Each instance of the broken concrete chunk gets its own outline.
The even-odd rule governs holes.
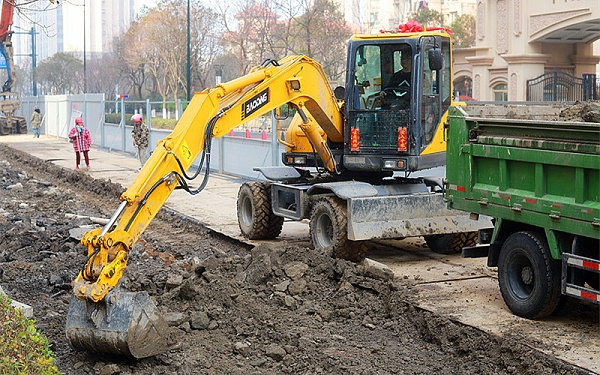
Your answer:
[[[284,270],[287,276],[291,278],[293,280],[295,280],[303,276],[304,274],[308,269],[308,265],[302,262],[292,262],[290,263],[289,263],[284,266]]]
[[[32,319],[34,315],[32,307],[23,303],[10,299],[12,300],[11,305],[12,306],[17,309],[21,309],[23,311],[23,315],[25,318]],[[1,286],[0,287],[0,294],[5,295],[7,295],[3,290]]]

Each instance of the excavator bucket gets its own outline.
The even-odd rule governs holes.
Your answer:
[[[80,300],[73,296],[71,300],[67,317],[66,334],[70,345],[77,350],[83,350],[100,353],[108,353],[132,356],[138,359],[148,357],[164,352],[167,348],[168,325],[151,300],[147,292],[129,292],[114,290],[107,294],[104,300],[98,303]]]

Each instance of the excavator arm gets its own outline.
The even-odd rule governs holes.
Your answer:
[[[2,92],[10,91],[16,82],[13,58],[13,51],[11,39],[12,33],[10,27],[13,23],[13,19],[15,4],[15,0],[2,0],[2,8],[0,18],[0,52],[3,56],[6,62],[7,72],[7,79],[2,88]]]
[[[67,335],[72,346],[83,349],[104,352],[131,354],[139,358],[156,354],[161,349],[144,347],[145,343],[157,341],[158,319],[141,318],[155,316],[155,308],[148,298],[139,303],[142,308],[132,308],[126,300],[142,300],[116,294],[118,284],[127,265],[129,251],[177,186],[195,195],[206,185],[209,171],[211,138],[228,134],[231,129],[287,103],[296,109],[301,120],[301,128],[330,171],[335,172],[335,162],[320,129],[334,142],[343,142],[343,120],[338,102],[320,65],[306,56],[289,56],[279,61],[269,60],[251,70],[247,75],[195,94],[172,133],[158,143],[156,148],[132,184],[121,196],[121,203],[105,227],[88,232],[82,238],[81,243],[88,248],[88,260],[73,283],[74,297],[67,318]],[[190,188],[187,181],[196,178],[200,172],[205,166],[204,179],[195,191]],[[187,171],[200,155],[200,166],[194,175],[188,176]],[[128,324],[115,328],[113,321],[144,321]],[[145,312],[137,314],[132,312],[141,309]]]
[[[343,122],[339,105],[319,64],[306,56],[290,56],[278,62],[273,61],[255,68],[247,75],[199,93],[195,94],[172,133],[158,143],[157,147],[132,184],[121,196],[121,205],[105,227],[86,233],[80,242],[88,248],[88,261],[73,284],[76,297],[97,302],[103,299],[111,288],[116,286],[126,265],[128,252],[177,186],[187,186],[187,171],[203,150],[203,161],[210,158],[210,140],[214,137],[221,137],[242,123],[253,119],[286,103],[296,108],[303,120],[301,127],[331,172],[335,170],[334,161],[325,141],[318,130],[319,125],[330,140],[343,142]]]

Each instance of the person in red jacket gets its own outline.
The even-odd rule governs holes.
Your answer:
[[[72,141],[76,157],[76,165],[75,170],[79,170],[79,166],[81,161],[80,153],[83,153],[85,162],[88,170],[90,169],[89,155],[88,155],[92,141],[89,129],[85,126],[82,118],[78,116],[75,120],[75,127],[70,130],[68,136]]]

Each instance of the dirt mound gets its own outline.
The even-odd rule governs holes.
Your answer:
[[[85,249],[69,235],[73,228],[91,228],[95,226],[88,217],[109,217],[123,188],[108,181],[95,180],[85,174],[65,170],[0,144],[0,284],[11,297],[33,306],[37,326],[49,339],[55,352],[59,369],[67,374],[390,374],[468,374],[483,373],[506,374],[576,374],[580,371],[521,344],[518,336],[499,338],[417,308],[411,302],[410,285],[394,278],[386,269],[370,262],[358,264],[332,258],[313,249],[286,244],[264,245],[253,248],[210,231],[194,221],[163,209],[132,250],[124,282],[128,290],[147,290],[170,324],[169,351],[143,360],[75,352],[66,343],[64,328],[71,291],[69,285],[85,262]]]
[[[598,101],[588,101],[584,102],[577,102],[571,106],[565,109],[560,112],[560,120],[574,121],[581,122],[594,122],[598,123],[600,120],[599,109],[599,105]]]

